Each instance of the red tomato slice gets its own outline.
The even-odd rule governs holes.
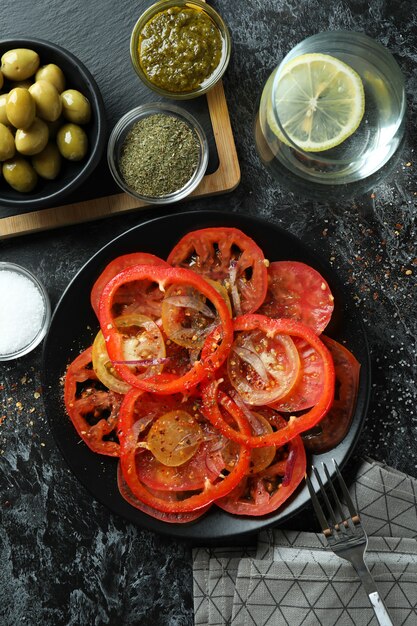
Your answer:
[[[209,381],[202,384],[202,393],[204,413],[208,420],[227,437],[234,441],[251,447],[276,446],[283,445],[302,432],[310,429],[318,423],[329,409],[333,400],[335,375],[332,357],[324,344],[312,329],[299,322],[289,319],[271,319],[262,315],[253,314],[240,317],[234,320],[234,327],[236,331],[252,330],[258,328],[272,336],[276,334],[283,334],[301,338],[308,342],[316,350],[323,362],[323,390],[319,400],[315,406],[305,413],[299,416],[291,415],[285,427],[275,432],[261,436],[252,435],[246,438],[229,425],[223,417],[218,405],[219,388],[220,380]],[[235,419],[243,411],[231,400],[227,409]]]
[[[176,343],[187,348],[199,351],[202,347],[208,334],[218,325],[219,321],[217,315],[208,304],[205,297],[197,290],[189,286],[178,286],[174,284],[169,287],[165,294],[162,304],[161,310],[163,328],[169,338]]]
[[[124,479],[136,498],[149,507],[168,513],[188,513],[206,507],[220,497],[228,494],[240,481],[249,469],[250,453],[249,449],[245,446],[240,447],[238,459],[228,475],[224,477],[218,476],[215,481],[206,480],[203,489],[197,492],[177,491],[171,492],[173,497],[168,500],[152,493],[141,480],[136,469],[136,461],[138,446],[138,439],[135,415],[138,403],[140,411],[142,391],[133,388],[125,397],[120,410],[119,429],[119,437],[121,449],[121,467]],[[250,429],[245,418],[238,415],[237,422],[240,434],[245,437],[249,435]]]
[[[75,358],[68,368],[65,377],[64,398],[67,413],[81,438],[93,452],[110,456],[119,456],[120,449],[119,442],[107,439],[116,434],[119,408],[122,400],[122,395],[113,392],[101,389],[101,384],[92,368],[92,346]]]
[[[275,461],[267,468],[251,476],[246,476],[236,488],[225,497],[216,501],[217,506],[230,513],[239,515],[256,516],[266,515],[275,511],[289,498],[304,478],[306,470],[306,456],[301,436],[296,436],[288,444],[288,451],[284,455],[282,447],[277,453]],[[285,427],[286,421],[281,419],[281,426]]]
[[[290,318],[310,326],[317,334],[321,333],[327,325],[331,317],[334,307],[334,299],[327,283],[318,271],[303,263],[294,261],[279,261],[270,263],[268,270],[268,290],[264,301],[258,312],[271,318]]]
[[[265,297],[267,286],[267,271],[263,252],[253,240],[238,229],[222,227],[203,229],[191,232],[184,236],[172,250],[167,260],[170,265],[191,269],[195,272],[220,283],[227,289],[233,309],[234,315],[255,312],[263,301]]]
[[[137,283],[131,283],[126,286],[121,286],[117,293],[115,294],[113,304],[115,310],[113,312],[115,316],[127,313],[140,313],[155,318],[160,317],[161,303],[163,298],[163,294],[152,281],[144,281]],[[158,265],[167,266],[168,264],[162,259],[152,254],[141,252],[119,256],[107,265],[94,284],[92,289],[90,298],[92,307],[98,318],[100,298],[104,288],[109,281],[121,271],[129,267],[137,265]]]
[[[323,336],[323,340],[332,355],[334,363],[336,378],[335,396],[332,404],[328,412],[319,423],[320,434],[306,436],[304,442],[308,450],[317,454],[330,450],[343,440],[349,428],[354,413],[359,385],[360,364],[348,349],[333,339]]]
[[[269,405],[278,411],[289,412],[298,412],[309,408],[313,406],[318,402],[323,391],[323,374],[324,366],[323,361],[314,348],[307,342],[300,338],[294,337],[293,341],[298,351],[300,358],[300,374],[296,384],[287,395]]]
[[[197,510],[197,511],[185,513],[169,513],[160,511],[141,502],[132,492],[124,479],[119,462],[117,473],[118,488],[122,497],[132,506],[152,517],[168,523],[189,523],[201,517],[209,509],[211,505]],[[175,494],[168,492],[154,490],[153,494],[163,500],[174,502],[176,501]]]
[[[228,374],[230,382],[245,402],[252,405],[264,405],[279,399],[288,394],[297,382],[300,370],[300,358],[296,347],[290,336],[275,334],[273,337],[259,329],[237,333],[227,360]]]
[[[199,447],[195,455],[187,462],[182,465],[175,467],[170,467],[158,461],[149,451],[145,450],[141,453],[137,455],[136,464],[136,470],[139,478],[144,485],[152,489],[170,491],[191,491],[204,488],[204,484],[207,479],[213,482],[218,476],[225,463],[219,470],[219,461],[221,464],[221,453],[218,451],[211,451],[211,442],[204,442]]]
[[[108,354],[120,376],[133,387],[157,393],[169,394],[177,392],[183,392],[191,389],[217,369],[225,361],[233,340],[233,325],[227,305],[219,293],[207,282],[200,276],[192,271],[179,268],[140,265],[128,268],[115,276],[104,288],[100,302],[99,318],[102,331],[106,341]],[[141,379],[131,372],[128,366],[121,363],[123,359],[123,339],[117,328],[112,311],[113,301],[114,296],[120,286],[142,280],[151,280],[157,283],[163,292],[171,285],[176,284],[180,286],[190,285],[203,294],[214,307],[219,317],[222,339],[205,357],[195,361],[186,374],[180,376],[175,380],[166,381],[154,376],[147,379]]]

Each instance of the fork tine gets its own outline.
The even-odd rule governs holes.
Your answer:
[[[308,488],[314,509],[324,535],[328,537],[331,533],[328,521],[325,516],[322,508],[320,504],[309,477],[305,474],[305,478]]]
[[[353,523],[360,523],[360,517],[356,510],[348,490],[345,482],[342,476],[338,465],[335,459],[333,461],[336,471],[336,473],[340,487],[343,493],[345,501],[350,513]]]
[[[333,509],[326,492],[322,481],[318,471],[314,466],[313,469],[315,476],[320,488],[321,496],[322,496],[327,508],[331,523],[331,526],[336,530],[340,527],[335,517]]]
[[[341,503],[332,481],[327,467],[323,461],[322,465],[324,469],[335,504],[336,513],[340,520],[339,526],[343,530],[345,528],[349,528],[349,523],[345,516],[343,512]]]

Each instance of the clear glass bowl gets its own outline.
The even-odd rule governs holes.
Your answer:
[[[35,287],[39,292],[42,298],[44,306],[43,318],[42,318],[40,326],[35,333],[31,340],[22,347],[15,351],[4,354],[0,354],[0,361],[6,361],[18,358],[27,354],[37,347],[45,336],[48,329],[51,317],[51,310],[49,297],[43,284],[31,272],[19,265],[7,262],[0,262],[0,271],[7,271],[26,278],[30,280]]]
[[[136,23],[133,29],[130,42],[130,53],[133,66],[137,74],[146,86],[160,95],[169,98],[181,100],[194,98],[203,94],[210,90],[222,77],[226,69],[229,62],[231,50],[231,39],[229,31],[221,16],[211,7],[202,0],[159,0],[145,11],[140,17]],[[223,44],[222,55],[219,64],[211,76],[207,79],[196,89],[184,92],[177,92],[166,90],[152,83],[143,71],[139,61],[139,55],[138,50],[140,34],[147,23],[158,13],[172,7],[183,7],[191,8],[195,7],[205,12],[217,26],[220,32]]]
[[[138,199],[150,204],[168,204],[176,202],[188,196],[198,185],[201,181],[207,168],[209,155],[209,149],[206,135],[201,125],[194,116],[178,106],[168,104],[155,103],[142,105],[133,109],[127,113],[117,122],[110,135],[107,153],[109,168],[116,182],[123,191]],[[187,124],[194,132],[198,140],[200,147],[198,164],[192,176],[184,186],[169,194],[161,196],[146,196],[139,193],[127,185],[120,172],[120,160],[122,148],[127,135],[134,124],[140,120],[155,114],[165,114],[176,117]]]
[[[379,43],[362,33],[350,31],[330,31],[314,35],[301,42],[292,49],[268,78],[263,90],[255,123],[255,138],[257,150],[262,161],[277,180],[293,192],[321,200],[347,198],[365,193],[381,182],[396,166],[404,141],[406,98],[404,77],[397,63],[389,51]],[[354,70],[361,79],[365,97],[365,108],[362,120],[354,133],[335,146],[319,152],[307,151],[301,147],[289,136],[280,117],[278,102],[278,86],[287,66],[298,57],[314,54],[324,54],[334,57]],[[298,104],[294,101],[295,112]]]

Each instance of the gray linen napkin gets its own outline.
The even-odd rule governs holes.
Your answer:
[[[197,548],[193,553],[194,597],[195,626],[377,626],[377,622],[366,594],[352,566],[334,555],[327,547],[324,537],[320,534],[272,529],[259,534],[257,548]],[[361,514],[363,524],[369,536],[367,561],[395,625],[410,626],[417,624],[417,480],[375,461],[365,459],[361,464],[350,489],[350,494]]]

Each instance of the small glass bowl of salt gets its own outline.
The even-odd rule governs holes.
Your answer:
[[[51,314],[49,297],[42,283],[30,272],[17,264],[6,262],[0,262],[0,294],[4,294],[0,299],[0,361],[11,360],[23,356],[39,345],[46,333],[49,325]]]

